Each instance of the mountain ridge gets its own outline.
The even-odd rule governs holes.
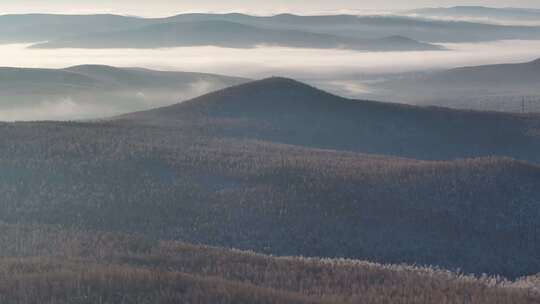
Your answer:
[[[275,29],[260,27],[232,21],[209,18],[209,20],[201,20],[160,23],[125,31],[113,31],[89,34],[32,45],[30,48],[110,48],[152,48],[213,45],[217,46],[237,48],[252,48],[261,45],[308,48],[333,48],[366,51],[443,50],[443,47],[399,36],[391,36],[378,39],[362,39],[295,29]]]
[[[291,79],[274,77],[224,89],[170,106],[121,116],[115,119],[137,123],[162,125],[187,124],[196,125],[205,120],[215,136],[236,136],[292,144],[307,145],[314,148],[343,149],[357,152],[390,155],[400,155],[414,158],[433,159],[458,158],[497,155],[538,162],[539,158],[529,151],[540,149],[540,138],[536,135],[540,127],[538,116],[495,112],[484,112],[433,107],[425,107],[343,98]],[[530,149],[511,150],[516,144]],[[334,134],[341,134],[347,141],[341,140]],[[379,136],[393,139],[386,143]]]
[[[494,111],[514,113],[540,113],[540,90],[537,84],[540,83],[540,59],[535,59],[526,62],[506,63],[460,67],[451,69],[420,73],[403,74],[398,77],[388,77],[388,79],[369,86],[374,98],[394,100],[401,100],[409,104],[443,106],[459,109],[468,109],[482,111]],[[523,108],[523,101],[526,101],[526,109]]]
[[[524,117],[524,115],[513,113],[504,113],[492,111],[478,111],[462,109],[452,109],[441,106],[416,106],[408,104],[389,102],[383,102],[371,100],[359,100],[339,96],[292,78],[280,76],[269,77],[229,87],[200,96],[192,99],[179,102],[166,107],[158,108],[135,113],[127,113],[126,116],[130,116],[134,114],[142,114],[146,112],[160,111],[169,112],[175,108],[180,108],[199,105],[202,103],[225,99],[221,94],[228,96],[235,95],[252,94],[263,93],[267,90],[273,91],[282,90],[289,92],[298,90],[297,92],[303,92],[309,95],[318,96],[326,99],[330,99],[330,103],[336,101],[348,103],[361,103],[377,105],[383,107],[396,107],[406,109],[422,110],[447,111],[455,113],[474,113],[506,117]],[[539,116],[534,113],[530,116]],[[221,102],[226,102],[226,100],[221,100]],[[540,59],[536,61],[540,62]]]
[[[422,43],[457,42],[472,42],[517,39],[538,39],[540,35],[540,27],[530,26],[518,26],[487,24],[475,22],[431,20],[402,16],[370,16],[336,15],[306,16],[295,15],[255,16],[240,14],[194,14],[183,14],[162,18],[145,18],[115,15],[18,15],[0,16],[0,43],[37,43],[45,41],[54,41],[76,36],[82,36],[97,32],[126,31],[148,26],[172,22],[204,21],[217,20],[235,22],[255,27],[277,30],[292,30],[359,39],[378,39],[395,35],[401,35]]]
[[[0,120],[51,120],[94,119],[171,104],[178,99],[190,98],[218,89],[248,81],[246,78],[204,73],[161,71],[146,69],[114,67],[103,65],[81,65],[58,69],[14,68],[0,68],[0,84],[2,100],[0,104]]]

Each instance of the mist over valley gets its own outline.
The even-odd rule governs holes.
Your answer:
[[[469,2],[429,0],[398,4],[380,0],[373,9],[364,1],[204,1],[155,0],[151,2],[116,2],[64,1],[7,0],[0,3],[0,12],[28,12],[0,14],[0,304],[231,303],[295,304],[412,303],[538,304],[540,299],[540,6],[531,2],[502,0]],[[102,14],[113,7],[118,13]],[[88,14],[72,13],[83,8]]]

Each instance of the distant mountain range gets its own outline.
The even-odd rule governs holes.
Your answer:
[[[417,104],[432,105],[469,109],[520,112],[524,110],[540,112],[540,59],[529,62],[513,64],[502,64],[466,67],[436,72],[406,75],[373,85],[374,93],[381,98]]]
[[[359,16],[349,15],[303,16],[287,14],[263,17],[232,13],[234,14],[185,14],[164,18],[144,18],[110,15],[0,15],[0,43],[37,43],[50,42],[49,47],[73,44],[73,46],[92,47],[109,42],[119,46],[149,47],[176,45],[193,45],[206,44],[244,47],[262,43],[283,45],[294,47],[343,47],[366,50],[422,50],[435,48],[428,43],[447,42],[466,42],[489,41],[505,39],[540,39],[540,27],[530,26],[515,26],[436,20],[397,16]],[[399,36],[405,39],[386,39],[386,43],[379,42],[383,38]]]
[[[126,30],[135,27],[139,27],[152,22],[142,18],[106,14],[100,15],[66,15],[44,14],[24,14],[20,15],[0,15],[0,43],[31,43],[47,41],[85,33],[115,30]]]
[[[108,231],[134,232],[152,237],[252,250],[271,254],[355,258],[388,263],[428,264],[467,272],[497,274],[514,277],[539,273],[540,199],[540,121],[539,116],[476,112],[417,107],[341,98],[290,79],[270,78],[225,89],[171,106],[91,123],[63,122],[12,123],[0,124],[0,191],[3,195],[0,207],[0,221],[19,224],[36,223]]]
[[[496,87],[510,85],[522,85],[527,86],[540,83],[540,58],[530,62],[514,64],[504,64],[488,65],[458,68],[436,73],[430,76],[427,84],[432,85],[441,85],[448,84],[473,87]]]
[[[120,68],[98,65],[83,65],[62,69],[4,68],[0,68],[0,119],[5,120],[60,119],[82,119],[97,118],[166,105],[222,88],[248,81],[242,78],[199,73],[158,71],[136,68]]]
[[[191,46],[218,46],[236,48],[252,48],[258,46],[282,46],[286,47],[350,49],[364,51],[400,51],[423,50],[440,50],[444,48],[432,44],[422,43],[403,37],[397,36],[387,37],[380,39],[362,39],[345,37],[329,34],[313,33],[295,30],[277,29],[265,29],[233,22],[215,20],[211,21],[179,22],[158,24],[132,30],[96,33],[56,40],[49,42],[32,46],[34,48],[149,48]]]

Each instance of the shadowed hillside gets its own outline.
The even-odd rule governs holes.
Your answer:
[[[204,121],[206,134],[214,136],[227,136],[265,140],[305,146],[410,157],[424,159],[446,159],[498,155],[536,162],[540,160],[540,122],[537,115],[514,115],[468,111],[459,111],[442,108],[426,108],[358,100],[351,100],[332,95],[296,81],[283,78],[271,78],[226,89],[169,107],[125,116],[136,121],[143,120],[152,124],[170,124],[197,125]]]
[[[536,117],[412,107],[374,102],[346,100],[288,79],[274,78],[230,88],[173,106],[96,123],[21,123],[0,125],[1,194],[0,219],[7,222],[60,224],[65,226],[140,233],[159,238],[254,250],[270,254],[357,258],[386,263],[411,263],[435,265],[467,272],[521,276],[539,272],[538,245],[539,229],[540,169],[535,165],[504,156],[536,161],[537,154]],[[388,154],[438,160],[430,161],[361,154],[357,152]],[[476,159],[450,159],[483,155]]]

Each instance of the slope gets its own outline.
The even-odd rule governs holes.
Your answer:
[[[536,303],[539,295],[530,291],[530,287],[516,287],[520,283],[487,277],[479,279],[434,269],[403,266],[383,265],[354,260],[309,259],[296,257],[279,258],[224,248],[206,247],[168,241],[155,241],[139,236],[91,231],[77,231],[50,227],[2,225],[0,243],[0,274],[4,278],[0,283],[0,299],[4,303],[35,303],[47,300],[57,303],[73,303],[74,298],[88,301],[115,302],[127,301],[160,303],[183,302],[212,303],[356,303],[360,302],[379,303],[393,303],[399,301],[419,303],[461,303],[469,301],[476,303]]]
[[[530,62],[520,63],[489,65],[466,67],[417,75],[408,75],[395,80],[391,80],[372,86],[373,91],[385,98],[401,100],[405,102],[420,104],[427,104],[459,108],[485,110],[493,110],[515,112],[522,112],[522,101],[527,101],[526,107],[529,111],[540,112],[540,90],[537,85],[540,81],[540,60],[535,60]]]
[[[540,145],[538,115],[516,115],[499,113],[450,110],[443,108],[429,108],[347,99],[332,95],[296,81],[282,78],[270,78],[222,90],[165,108],[129,115],[122,118],[154,124],[198,124],[202,119],[208,128],[208,133],[214,136],[229,136],[265,140],[304,146],[401,156],[423,159],[446,159],[497,155],[537,162]]]

